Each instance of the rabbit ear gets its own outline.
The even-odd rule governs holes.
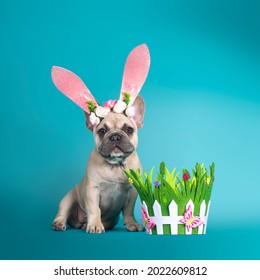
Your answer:
[[[138,95],[147,77],[150,65],[150,57],[149,50],[146,44],[142,44],[133,49],[130,54],[129,54],[125,65],[122,83],[120,96],[120,100],[124,100],[124,93],[131,93],[131,99],[129,105],[133,104],[135,99]]]
[[[52,74],[52,79],[55,85],[63,94],[69,98],[85,111],[89,113],[86,102],[91,100],[95,106],[99,105],[88,89],[81,79],[76,75],[70,71],[61,67],[53,66],[51,76]]]

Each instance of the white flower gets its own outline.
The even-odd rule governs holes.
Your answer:
[[[92,111],[89,117],[89,119],[90,123],[94,126],[97,126],[100,122],[100,118],[96,116],[97,115],[93,112]]]
[[[127,107],[126,103],[121,100],[118,100],[113,109],[114,112],[117,113],[123,113],[123,112],[126,108]]]
[[[95,110],[96,115],[99,117],[103,118],[107,116],[110,112],[110,108],[108,107],[106,107],[98,106]]]
[[[127,108],[125,112],[126,114],[129,118],[133,118],[135,115],[135,108],[132,106],[131,106]]]

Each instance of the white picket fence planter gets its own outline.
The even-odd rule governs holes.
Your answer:
[[[178,216],[178,206],[175,201],[172,201],[169,206],[169,211],[170,215],[168,216],[163,216],[162,213],[160,204],[156,201],[155,201],[153,206],[154,216],[150,216],[148,210],[148,208],[145,202],[143,202],[143,207],[144,207],[149,218],[151,219],[155,222],[157,234],[164,234],[163,229],[163,225],[170,225],[171,233],[171,235],[178,235],[178,225],[180,224],[184,225],[180,220],[184,217],[182,216]],[[206,233],[206,229],[209,210],[210,206],[210,202],[209,201],[208,208],[209,209],[207,209],[205,200],[203,200],[200,206],[200,213],[198,217],[204,222],[204,224],[198,227],[198,234],[204,234]],[[189,201],[186,205],[186,210],[188,207],[188,205],[191,205],[192,211],[194,214],[194,205],[191,199]],[[186,227],[185,232],[187,235],[191,235],[192,231],[189,232]],[[147,232],[152,235],[152,230],[151,229]]]

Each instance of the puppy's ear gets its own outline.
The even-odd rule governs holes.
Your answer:
[[[84,111],[85,116],[86,120],[86,126],[90,131],[94,131],[93,130],[94,127],[90,121],[90,114],[88,112]]]
[[[145,108],[145,104],[143,99],[140,95],[138,96],[137,96],[132,106],[134,107],[135,111],[134,117],[133,118],[136,124],[138,129],[142,127],[143,125],[144,116]]]

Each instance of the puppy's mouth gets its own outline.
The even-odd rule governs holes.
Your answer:
[[[111,152],[110,156],[113,157],[124,157],[124,153],[125,154],[118,146],[115,146]]]
[[[127,156],[125,152],[124,152],[117,146],[115,146],[112,150],[109,156],[106,156],[105,159],[111,164],[125,164]]]
[[[104,157],[109,163],[114,164],[124,164],[126,160],[132,153],[135,149],[133,145],[128,141],[118,142],[120,143],[114,143],[108,142],[108,144],[105,140],[105,142],[101,144],[98,148],[98,151],[102,157]]]
[[[120,159],[125,159],[129,156],[130,156],[133,151],[134,151],[134,147],[133,146],[129,147],[128,148],[127,150],[122,147],[118,146],[120,145],[115,145],[114,147],[110,147],[110,149],[106,151],[102,150],[102,149],[99,151],[101,155],[105,158],[109,160],[116,160],[120,161]]]

